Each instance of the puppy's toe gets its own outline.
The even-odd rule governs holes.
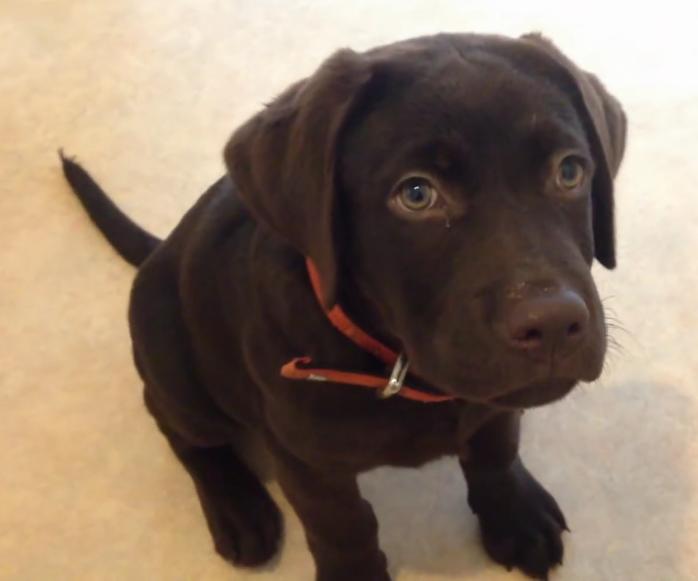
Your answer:
[[[499,519],[481,518],[483,545],[492,559],[510,569],[517,567],[531,577],[539,579],[546,579],[550,570],[562,562],[563,548],[561,537],[562,529],[550,519],[544,517],[533,523],[523,523],[519,521]]]

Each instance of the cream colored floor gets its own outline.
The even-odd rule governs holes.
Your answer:
[[[235,571],[214,554],[190,481],[178,466],[141,406],[139,382],[131,363],[125,313],[132,270],[116,257],[85,217],[60,176],[55,149],[61,145],[84,161],[129,213],[164,236],[187,207],[223,171],[219,153],[226,138],[237,125],[290,82],[312,70],[332,49],[345,45],[360,48],[417,34],[445,30],[491,31],[512,34],[542,29],[582,65],[596,71],[624,103],[630,119],[629,148],[619,184],[619,269],[612,274],[597,270],[600,292],[628,332],[615,332],[624,349],[613,354],[602,382],[580,389],[563,403],[528,414],[523,455],[565,508],[573,533],[568,536],[565,565],[554,578],[562,580],[665,581],[698,579],[698,385],[697,246],[698,242],[698,47],[694,17],[678,3],[611,3],[416,1],[112,0],[2,0],[0,12],[0,580],[310,580],[311,564],[299,526],[275,484],[271,488],[286,512],[287,536],[281,559],[263,572]],[[362,478],[362,485],[380,517],[382,541],[397,581],[520,579],[491,565],[478,547],[475,518],[466,510],[464,486],[454,462],[440,462],[418,471],[383,469]]]

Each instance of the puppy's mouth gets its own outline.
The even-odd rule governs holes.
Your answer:
[[[599,358],[595,352],[589,353],[578,351],[569,356],[533,363],[526,361],[526,366],[514,366],[503,373],[472,372],[469,368],[457,378],[437,375],[439,369],[422,366],[420,360],[412,364],[410,370],[419,378],[423,378],[424,383],[443,393],[455,396],[465,402],[496,408],[515,409],[537,407],[552,403],[565,397],[581,382],[594,382],[602,371],[603,357]]]
[[[523,386],[508,390],[504,393],[499,390],[500,395],[479,397],[464,393],[460,390],[437,388],[431,387],[439,384],[432,384],[422,381],[420,386],[426,391],[432,393],[443,393],[455,396],[463,401],[495,408],[512,409],[539,407],[561,399],[568,395],[581,380],[569,378],[550,377],[546,379],[533,381]]]
[[[456,388],[452,384],[426,379],[430,376],[414,365],[410,370],[418,379],[416,386],[432,393],[441,393],[454,396],[466,402],[497,408],[514,409],[539,407],[561,399],[568,395],[580,381],[589,381],[596,377],[561,377],[553,372],[534,374],[530,377],[529,382],[506,388],[499,386],[483,384],[469,382],[472,389],[463,388],[467,382],[459,382],[460,389]]]

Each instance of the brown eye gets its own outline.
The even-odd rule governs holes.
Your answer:
[[[404,209],[411,212],[417,212],[426,210],[432,208],[438,199],[437,191],[430,181],[425,178],[419,177],[411,177],[402,182],[398,187],[398,193],[397,200],[399,205]]]
[[[563,159],[559,165],[556,180],[557,185],[562,189],[571,190],[579,187],[584,180],[585,174],[585,169],[578,159],[573,156],[568,156]]]

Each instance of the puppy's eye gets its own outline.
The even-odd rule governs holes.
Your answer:
[[[428,179],[421,177],[410,177],[402,182],[398,187],[397,192],[397,202],[403,209],[412,212],[418,212],[430,209],[434,206],[438,198],[438,194],[436,189]]]
[[[556,179],[557,186],[564,190],[570,190],[578,188],[583,183],[585,176],[585,169],[581,162],[574,156],[568,156],[563,158],[558,168]]]

